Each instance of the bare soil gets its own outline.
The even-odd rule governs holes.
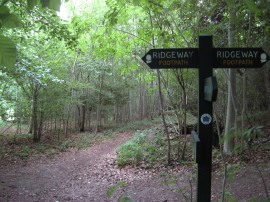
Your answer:
[[[196,194],[196,183],[194,179],[194,168],[187,166],[181,165],[169,168],[162,167],[155,169],[148,169],[125,167],[127,168],[120,168],[114,164],[117,146],[126,141],[131,137],[132,133],[119,133],[115,139],[106,141],[96,144],[90,148],[81,150],[73,150],[62,153],[52,158],[45,157],[38,159],[8,164],[1,163],[0,168],[0,201],[25,202],[55,202],[74,201],[78,202],[101,201],[117,201],[120,195],[125,193],[134,201],[148,202],[185,201],[184,194],[192,194],[194,199]],[[261,162],[258,165],[260,171],[255,167],[250,165],[243,166],[234,174],[234,178],[232,182],[228,182],[228,191],[239,201],[245,202],[250,200],[259,201],[266,198],[266,192],[264,186],[270,194],[270,162]],[[212,184],[212,201],[218,201],[220,198],[223,179],[220,169],[216,169],[213,173]],[[127,181],[127,186],[117,189],[110,198],[106,195],[109,187],[121,181]],[[177,179],[179,184],[164,185],[165,179]],[[160,173],[166,173],[165,177],[161,177]],[[262,155],[269,156],[269,152]],[[263,184],[262,178],[265,181],[265,187]],[[263,177],[259,176],[261,171]]]

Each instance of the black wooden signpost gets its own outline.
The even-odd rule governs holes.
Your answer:
[[[265,63],[269,61],[269,56],[260,48],[214,48],[212,42],[212,36],[204,35],[206,36],[199,36],[199,48],[167,49],[152,49],[143,56],[142,60],[152,69],[189,68],[198,68],[199,72],[199,106],[198,129],[198,134],[193,132],[192,135],[196,145],[196,162],[198,166],[197,197],[197,202],[211,202],[211,182],[212,160],[212,138],[213,134],[212,117],[212,113],[213,109],[212,104],[217,99],[217,82],[215,77],[213,77],[213,68],[257,68],[262,67]]]

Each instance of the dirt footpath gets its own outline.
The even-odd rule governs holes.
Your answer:
[[[41,201],[47,202],[78,201],[116,201],[123,191],[117,190],[111,198],[107,197],[106,193],[109,187],[120,181],[126,180],[128,184],[136,187],[136,191],[129,193],[140,201],[162,201],[166,200],[166,193],[163,197],[164,188],[158,183],[149,180],[154,178],[155,174],[151,173],[143,172],[137,169],[120,169],[113,163],[117,146],[126,141],[132,136],[128,133],[124,133],[119,135],[116,139],[103,142],[96,145],[88,149],[63,153],[52,159],[44,159],[24,164],[13,165],[8,167],[7,166],[0,168],[0,201],[24,202]],[[128,186],[124,191],[130,192]],[[154,197],[155,193],[160,196]],[[143,184],[139,181],[143,180]]]
[[[185,201],[182,194],[177,191],[179,187],[189,192],[190,188],[189,180],[192,174],[188,169],[177,169],[177,174],[179,181],[178,188],[176,185],[164,186],[164,179],[160,177],[161,170],[144,170],[136,168],[130,168],[120,169],[114,164],[115,152],[117,146],[126,141],[131,137],[131,133],[121,133],[116,139],[103,142],[93,146],[92,148],[76,151],[71,151],[63,153],[51,159],[46,158],[38,160],[6,166],[0,166],[0,201],[25,202],[55,202],[74,201],[79,202],[100,201],[116,201],[121,194],[125,192],[135,201],[148,202]],[[244,169],[236,176],[236,183],[229,188],[237,193],[239,201],[246,201],[254,196],[257,198],[265,197],[265,193],[259,177],[252,169]],[[222,179],[220,175],[213,178],[213,201],[217,201],[220,195]],[[117,189],[111,198],[107,197],[106,193],[111,185],[115,185],[118,181],[127,181],[127,185],[123,190]],[[270,176],[269,167],[263,171],[263,175],[269,178],[265,178],[269,193],[270,186]],[[192,181],[193,193],[195,193],[195,189],[196,183]],[[237,179],[242,180],[245,184],[241,184]]]

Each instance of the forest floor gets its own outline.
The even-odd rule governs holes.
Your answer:
[[[162,167],[155,169],[143,169],[139,167],[132,168],[132,167],[119,168],[114,162],[116,155],[116,149],[121,143],[125,142],[132,137],[132,132],[119,132],[114,139],[110,139],[97,143],[86,149],[77,150],[73,149],[56,155],[50,158],[44,156],[37,159],[31,159],[9,163],[1,162],[0,169],[0,201],[25,202],[51,202],[74,201],[78,202],[105,201],[116,201],[120,198],[126,195],[134,201],[147,202],[184,201],[191,201],[186,199],[192,194],[194,200],[196,193],[196,182],[194,179],[194,168],[186,165],[180,165],[168,168]],[[227,179],[227,196],[236,199],[236,201],[259,201],[266,198],[265,186],[270,194],[270,176],[269,149],[268,152],[259,154],[252,163],[242,164],[238,170],[233,174],[234,178],[231,182]],[[221,198],[221,194],[223,178],[222,167],[218,167],[213,170],[212,183],[212,201],[217,201]],[[122,181],[126,181],[126,186],[116,188],[111,197],[107,197],[108,190],[114,191],[112,186]],[[177,186],[173,183],[163,183],[171,179],[178,179]],[[265,187],[263,183],[264,178]]]

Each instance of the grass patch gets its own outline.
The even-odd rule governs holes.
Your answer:
[[[132,139],[125,143],[121,145],[117,148],[117,151],[118,155],[116,161],[119,166],[124,166],[129,164],[136,165],[142,160],[144,156],[143,151],[144,153],[143,147],[145,143],[145,136],[147,136],[143,133],[140,132],[136,133]]]
[[[165,140],[158,135],[154,138],[154,141],[148,141],[146,137],[148,133],[149,133],[151,129],[147,130],[141,131],[139,131],[134,134],[134,137],[127,142],[121,145],[117,148],[117,154],[116,163],[120,166],[124,166],[128,165],[137,166],[141,164],[146,167],[153,167],[157,162],[161,162],[165,163],[166,161],[166,144]]]
[[[113,139],[118,136],[110,130],[108,130],[96,134],[89,132],[74,134],[68,138],[63,137],[59,138],[52,136],[49,138],[43,138],[40,143],[33,143],[32,136],[31,134],[17,134],[11,133],[0,136],[0,145],[1,143],[0,152],[0,160],[3,160],[7,162],[17,161],[18,159],[26,160],[30,158],[37,158],[44,155],[49,157],[53,156],[58,153],[67,151],[72,148],[78,149],[82,149],[90,147],[97,142],[101,142],[107,139]]]
[[[137,131],[134,135],[134,137],[127,142],[121,145],[117,149],[117,154],[116,161],[117,165],[123,167],[128,165],[133,166],[139,166],[143,168],[152,168],[167,165],[167,148],[168,150],[167,140],[166,136],[162,127],[152,127],[152,128],[140,131]],[[181,160],[182,151],[184,147],[185,137],[184,135],[177,137],[172,134],[171,141],[171,153],[170,157],[173,164],[193,164],[192,151],[192,146],[189,140],[187,140],[185,158]]]
[[[84,133],[80,133],[78,138],[74,141],[74,145],[77,149],[81,149],[89,147],[93,144],[95,135],[94,133],[90,133],[86,132]]]
[[[28,158],[31,153],[32,153],[32,149],[28,146],[26,145],[25,147],[24,145],[20,151],[19,156],[24,159],[24,158]]]

